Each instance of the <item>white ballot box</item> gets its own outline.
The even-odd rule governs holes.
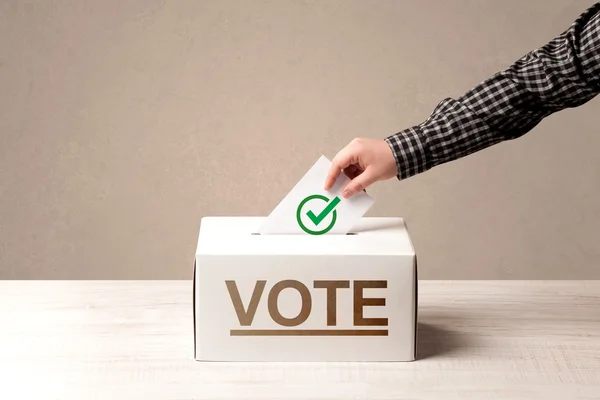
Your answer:
[[[194,270],[194,359],[201,361],[412,361],[416,358],[417,314],[417,259],[404,220],[400,218],[361,218],[349,234],[315,235],[288,234],[262,235],[256,233],[264,218],[260,217],[206,217],[201,220]]]

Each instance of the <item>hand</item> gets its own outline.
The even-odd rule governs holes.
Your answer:
[[[377,181],[393,178],[397,175],[397,168],[394,156],[389,146],[384,140],[368,139],[359,138],[353,140],[334,157],[331,168],[327,176],[324,189],[330,190],[342,170],[351,180],[342,190],[343,197],[348,198],[362,190],[366,190],[366,188]]]

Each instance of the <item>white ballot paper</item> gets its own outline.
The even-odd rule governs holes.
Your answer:
[[[363,190],[347,199],[342,196],[342,190],[350,180],[342,171],[330,191],[324,191],[324,186],[327,175],[332,163],[322,155],[312,167],[270,214],[258,231],[260,235],[275,234],[308,234],[312,235],[333,234],[347,234],[358,220],[366,213],[375,200]]]

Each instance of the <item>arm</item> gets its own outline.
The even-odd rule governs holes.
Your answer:
[[[580,106],[595,97],[600,91],[600,3],[595,3],[578,18],[567,30],[544,46],[527,54],[506,69],[476,86],[456,100],[449,98],[439,103],[427,120],[420,124],[394,134],[385,139],[393,153],[398,171],[397,179],[405,179],[439,165],[465,156],[500,142],[517,138],[530,131],[543,119],[551,114],[564,109]]]

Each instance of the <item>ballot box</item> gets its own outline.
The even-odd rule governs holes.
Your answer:
[[[266,235],[257,233],[264,219],[260,217],[203,217],[200,223],[193,277],[194,356],[197,361],[410,361],[416,360],[418,295],[417,259],[405,222],[402,218],[362,217],[349,233],[336,235],[304,235],[294,234]]]

